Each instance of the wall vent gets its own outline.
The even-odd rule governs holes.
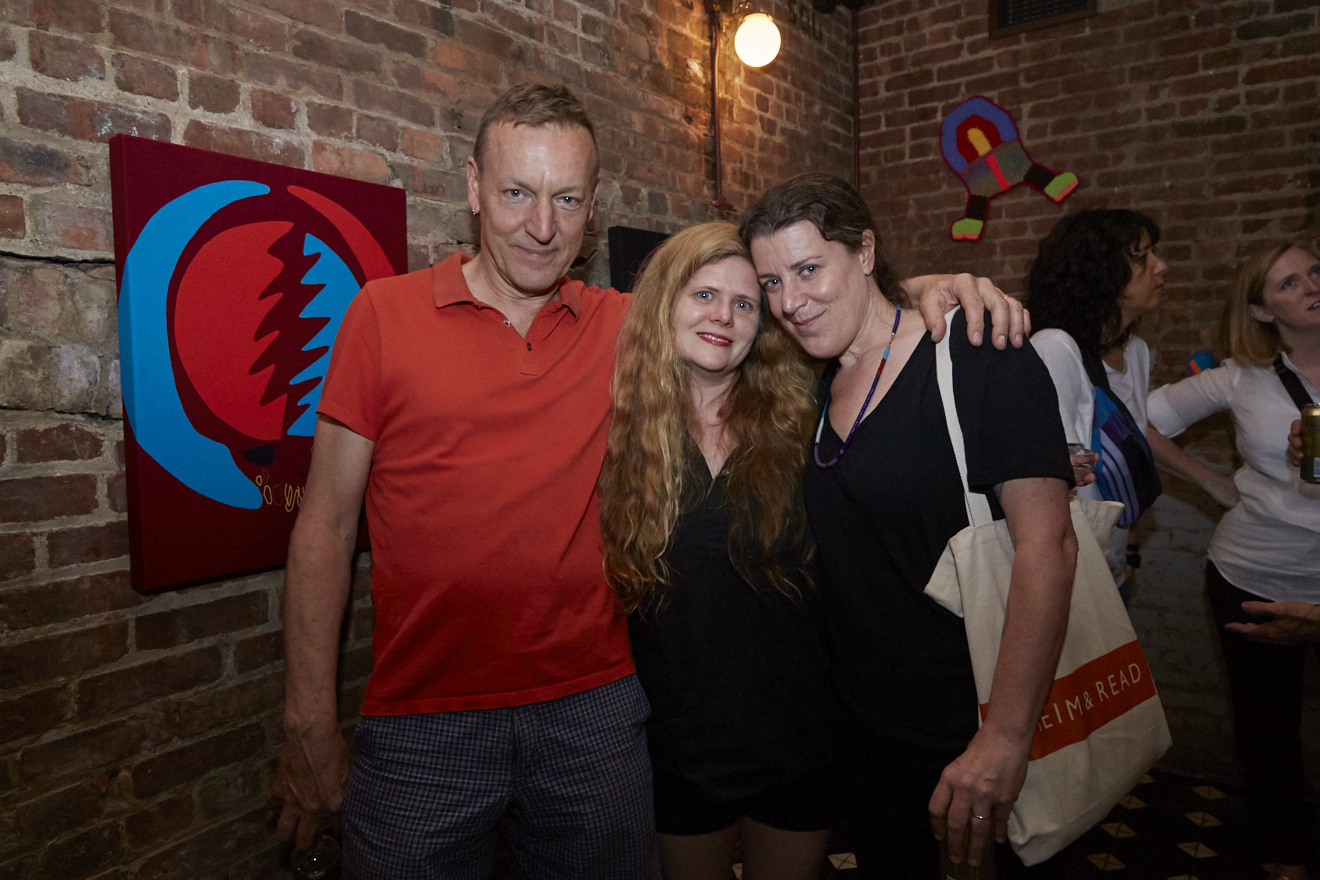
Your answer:
[[[1096,15],[1097,0],[989,0],[989,34],[992,38],[1010,35]]]

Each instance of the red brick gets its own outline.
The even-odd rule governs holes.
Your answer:
[[[116,559],[127,555],[129,551],[127,522],[123,520],[99,525],[60,530],[49,533],[47,537],[48,560],[52,568]]]
[[[123,91],[174,102],[179,97],[178,74],[175,67],[150,60],[122,54],[115,54],[112,59],[112,65],[115,70],[116,87]]]
[[[239,7],[225,0],[205,0],[205,19],[208,26],[241,40],[255,44],[276,52],[288,51],[289,24],[274,17]]]
[[[1296,79],[1314,78],[1320,75],[1320,58],[1294,58],[1283,63],[1249,68],[1243,73],[1242,80],[1243,85],[1254,85]]]
[[[269,790],[271,778],[267,768],[259,764],[249,765],[229,769],[223,774],[216,774],[197,787],[198,813],[205,819],[221,816],[262,801]]]
[[[31,66],[34,71],[49,77],[74,82],[91,79],[104,79],[106,70],[104,60],[96,49],[90,44],[34,30],[29,33],[29,50]]]
[[[112,216],[108,206],[43,199],[33,199],[30,208],[35,234],[47,245],[53,247],[109,253],[113,252],[113,235]]]
[[[124,133],[159,140],[170,140],[170,121],[165,115],[85,99],[47,94],[20,87],[17,91],[19,118],[23,125],[31,128],[55,132],[79,139],[105,142],[115,134]]]
[[[441,198],[462,200],[467,192],[467,178],[462,175],[417,165],[405,165],[401,162],[393,162],[389,167],[389,171],[400,185],[414,195],[436,195]],[[430,261],[425,261],[424,266],[430,265]]]
[[[344,28],[347,35],[367,44],[381,45],[390,50],[422,58],[427,57],[428,41],[420,34],[362,14],[351,9],[345,11]]]
[[[250,96],[253,120],[270,128],[283,129],[294,129],[296,122],[297,108],[294,102],[284,95],[260,89],[252,89]]]
[[[240,75],[243,60],[246,56],[245,50],[236,43],[217,36],[210,36],[205,38],[200,48],[199,67],[214,74],[231,77]]]
[[[14,588],[0,593],[0,623],[12,630],[16,630],[65,622],[83,617],[139,606],[146,600],[130,586],[128,571],[119,571],[85,576],[74,579]]]
[[[182,655],[166,657],[83,679],[77,686],[77,710],[80,718],[91,719],[145,703],[160,697],[192,689],[218,680],[223,672],[223,662],[219,647],[210,647]]]
[[[48,681],[57,678],[75,675],[115,661],[128,652],[128,624],[122,621],[101,626],[0,647],[0,690]]]
[[[102,454],[103,442],[99,436],[73,424],[64,424],[46,429],[33,428],[20,430],[17,439],[17,462],[22,463],[38,463],[58,461],[78,461],[98,458]]]
[[[217,769],[231,765],[252,757],[259,753],[265,745],[265,737],[261,724],[251,724],[241,728],[204,739],[142,761],[132,771],[134,795],[141,798],[147,798],[174,788]]]
[[[91,823],[100,817],[105,803],[110,781],[108,774],[102,773],[70,787],[43,796],[20,806],[15,811],[19,827],[29,834],[48,840],[74,828]]]
[[[459,77],[428,64],[422,65],[404,62],[392,61],[389,66],[390,74],[396,84],[405,89],[420,92],[434,99],[441,98],[450,101],[461,100],[465,95],[469,87]]]
[[[307,108],[307,115],[309,127],[314,133],[332,137],[346,139],[352,137],[354,113],[350,108],[316,103],[308,103]]]
[[[139,617],[136,623],[136,646],[138,650],[151,650],[171,647],[216,635],[261,625],[269,620],[269,597],[265,591],[257,591]]]
[[[0,181],[37,186],[48,186],[69,183],[83,186],[90,185],[92,181],[90,171],[64,152],[46,146],[0,137]]]
[[[104,3],[99,0],[33,0],[31,10],[32,24],[43,27],[53,27],[66,31],[92,34],[104,31]]]
[[[126,474],[122,471],[107,478],[107,495],[110,509],[118,513],[127,513],[128,507],[126,492]]]
[[[237,107],[240,99],[240,89],[236,82],[219,77],[192,72],[189,76],[189,107],[217,113],[229,113]]]
[[[69,475],[0,480],[0,523],[36,522],[91,513],[97,508],[96,477],[86,474]]]
[[[392,152],[397,151],[399,147],[400,133],[398,124],[390,120],[363,114],[359,114],[357,122],[357,139],[368,144],[381,147]]]
[[[33,537],[29,534],[19,533],[0,535],[0,581],[21,577],[31,573],[35,565],[35,553]],[[0,608],[4,604],[10,593],[0,594]]]
[[[342,30],[342,22],[339,11],[327,0],[254,0],[260,5],[300,22],[312,25],[330,32],[338,32]]]
[[[184,135],[186,145],[259,160],[298,167],[304,166],[304,150],[297,143],[258,132],[244,131],[194,120],[189,123]]]
[[[180,737],[192,737],[238,721],[253,720],[282,707],[284,692],[284,677],[282,673],[273,673],[257,679],[245,681],[222,689],[208,691],[194,698],[181,701],[175,709],[176,728]]]
[[[64,720],[67,714],[67,704],[64,686],[58,686],[27,693],[11,699],[0,701],[0,717],[5,721],[0,727],[0,743],[5,743],[24,737],[48,731]]]
[[[129,721],[116,721],[98,728],[81,730],[65,737],[25,748],[20,757],[21,772],[24,779],[31,780],[83,774],[90,770],[118,763],[135,756],[154,738],[149,724],[140,718]]]
[[[163,22],[152,20],[127,11],[112,8],[109,13],[109,26],[116,47],[125,48],[158,58],[166,58],[188,63],[200,65],[204,58],[204,49],[198,37],[179,27]]]
[[[313,169],[320,172],[378,183],[387,183],[389,179],[389,168],[383,159],[378,155],[347,147],[333,147],[317,140],[313,145]]]
[[[237,673],[242,675],[279,662],[283,659],[283,632],[279,630],[273,632],[256,635],[238,642],[234,648],[234,666]]]
[[[71,838],[48,845],[41,855],[41,867],[33,880],[67,880],[72,877],[86,877],[99,868],[105,867],[118,860],[124,851],[123,832],[117,824],[106,824],[83,832]]]
[[[394,0],[393,9],[398,21],[420,27],[432,33],[452,36],[454,32],[454,19],[450,9],[417,0]]]
[[[430,102],[402,91],[359,81],[354,84],[354,102],[359,109],[377,112],[427,128],[432,127],[435,123],[434,105]]]
[[[338,674],[341,682],[350,682],[368,677],[372,669],[373,661],[371,644],[361,647],[343,652],[338,668]]]
[[[143,848],[151,844],[164,841],[193,823],[194,805],[192,795],[184,793],[172,796],[154,804],[148,808],[129,815],[125,820],[125,828],[130,844],[136,848]]]
[[[256,809],[242,816],[201,832],[177,845],[157,852],[143,861],[134,874],[135,880],[188,880],[199,877],[210,876],[218,863],[222,863],[235,853],[248,852],[263,845],[270,847],[272,838],[269,829],[269,814],[263,809]],[[257,880],[257,875],[251,874],[250,864],[237,867],[244,873],[224,875],[223,880]],[[273,872],[260,876],[276,878],[288,875]],[[265,866],[262,871],[271,870],[271,866]]]
[[[317,32],[302,30],[295,33],[292,40],[292,53],[297,57],[323,67],[349,73],[373,73],[381,70],[381,57],[378,52],[363,48],[355,42],[333,39]]]

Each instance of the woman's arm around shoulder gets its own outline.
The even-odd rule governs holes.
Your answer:
[[[928,807],[936,837],[948,839],[951,859],[958,862],[963,856],[964,827],[972,824],[968,864],[979,865],[981,852],[991,833],[998,842],[1006,839],[1009,813],[1023,785],[1033,735],[1054,678],[1065,633],[1078,548],[1069,510],[1068,485],[1061,479],[1042,477],[1011,480],[1003,485],[1000,499],[1016,549],[1001,645],[985,720],[965,752],[945,768]],[[979,815],[989,821],[970,821]]]

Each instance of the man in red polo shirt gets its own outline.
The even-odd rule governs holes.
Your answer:
[[[633,674],[624,622],[603,574],[595,485],[604,455],[615,342],[629,296],[564,279],[592,216],[599,173],[591,121],[567,89],[531,85],[506,92],[484,116],[467,170],[469,206],[481,219],[482,248],[475,259],[457,255],[426,270],[368,284],[350,307],[336,341],[320,404],[312,465],[290,548],[285,588],[286,734],[271,798],[283,807],[277,835],[307,846],[319,816],[343,806],[346,877],[395,879],[490,876],[496,821],[509,810],[512,850],[528,876],[623,878],[658,877],[644,724],[649,708]],[[338,635],[348,595],[350,562],[364,496],[373,547],[374,666],[357,732],[352,775],[337,719],[335,688]],[[981,314],[977,285],[965,285],[973,316]],[[942,315],[947,296],[933,295],[926,312]],[[1021,320],[997,301],[1002,327]]]

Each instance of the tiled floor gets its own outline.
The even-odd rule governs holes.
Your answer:
[[[1158,772],[1142,780],[1097,827],[1081,837],[1065,852],[1066,880],[1265,880],[1270,875],[1262,854],[1255,851],[1245,803],[1239,791],[1231,787],[1209,785],[1201,781]],[[836,833],[828,863],[822,866],[821,880],[849,880],[857,875],[845,833]],[[512,875],[506,844],[497,855],[497,865],[492,880],[504,880]],[[735,866],[734,875],[741,878],[740,866]],[[1312,804],[1312,819],[1317,818]]]
[[[1235,788],[1218,787],[1168,774],[1157,773],[1142,780],[1101,823],[1070,846],[1065,855],[1067,880],[1264,880],[1270,875],[1261,855],[1255,852],[1247,819],[1247,805]],[[822,876],[831,880],[847,880],[855,874],[845,839],[840,836]]]

